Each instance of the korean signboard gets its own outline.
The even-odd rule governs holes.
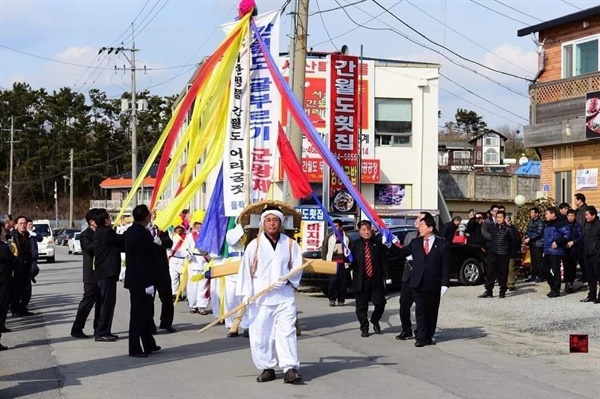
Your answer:
[[[357,187],[359,170],[358,157],[358,127],[359,112],[358,105],[358,57],[331,53],[329,66],[328,99],[328,108],[327,129],[330,135],[329,139],[330,151],[336,158],[353,185]],[[354,199],[336,174],[331,172],[330,183],[330,203],[333,210],[337,212],[352,213],[356,212],[356,205]]]
[[[302,223],[301,228],[302,234],[301,247],[303,252],[317,250],[321,247],[325,234],[325,224],[323,211],[317,207],[306,206],[294,208],[302,214]]]
[[[321,183],[323,179],[323,175],[324,161],[320,158],[302,158],[302,168],[310,183]],[[361,177],[362,179],[362,183],[370,184],[379,182],[381,177],[380,164],[380,160],[374,159],[363,159],[361,169],[362,173]],[[284,174],[283,165],[280,160],[279,178],[283,180]]]
[[[585,118],[586,124],[586,139],[596,139],[600,138],[600,91],[587,93],[586,98]]]
[[[580,190],[591,189],[598,189],[598,168],[593,169],[588,169],[576,170],[576,191]]]
[[[412,209],[412,185],[396,184],[375,184],[375,198],[374,205],[375,209]]]

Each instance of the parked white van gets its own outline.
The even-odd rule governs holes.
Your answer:
[[[46,220],[33,220],[34,231],[37,235],[41,235],[43,238],[41,242],[38,242],[38,249],[39,259],[46,259],[48,263],[55,263],[55,251],[53,231],[50,224],[50,220],[44,219]]]

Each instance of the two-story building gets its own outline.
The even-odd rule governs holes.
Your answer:
[[[600,124],[596,122],[598,113],[593,99],[600,96],[593,93],[600,91],[600,54],[599,50],[600,32],[600,5],[519,30],[517,36],[527,36],[537,34],[539,61],[539,68],[534,82],[530,87],[530,124],[524,128],[524,143],[526,147],[536,148],[541,161],[540,189],[558,201],[572,203],[574,194],[579,191],[585,194],[589,204],[600,204],[600,196],[597,189],[598,168],[600,168],[600,148],[598,141],[589,138],[600,135],[595,131]],[[586,98],[590,98],[588,106],[586,106]]]
[[[438,165],[440,169],[455,170],[473,170],[479,168],[505,168],[504,160],[505,144],[508,138],[500,133],[493,130],[487,130],[468,141],[460,142],[439,142],[438,149]]]

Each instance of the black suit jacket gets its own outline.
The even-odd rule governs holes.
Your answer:
[[[131,290],[143,290],[147,287],[156,285],[159,261],[159,259],[156,255],[155,244],[151,234],[144,226],[138,223],[134,223],[124,234],[125,238],[126,273],[125,272],[124,287]]]
[[[0,241],[0,288],[2,288],[9,284],[12,277],[13,272],[16,268],[18,264],[18,258],[13,255],[11,250],[9,246],[6,242]],[[3,292],[8,296],[8,289]]]
[[[121,257],[120,253],[124,251],[124,239],[123,235],[119,235],[111,228],[103,226],[98,226],[94,234],[93,241],[95,260],[94,258],[95,268],[95,275],[97,279],[105,279],[118,280],[121,268]]]
[[[368,241],[371,251],[373,267],[373,279],[377,287],[384,289],[385,279],[390,278],[389,268],[385,260],[386,252],[386,248],[377,237],[372,237]],[[363,289],[363,283],[366,278],[365,273],[365,262],[364,241],[361,237],[361,239],[350,242],[349,249],[353,256],[353,260],[350,264],[349,268],[354,271],[353,278],[353,287],[355,292],[361,292]]]
[[[413,288],[419,288],[424,291],[440,290],[441,286],[449,286],[450,256],[450,244],[439,236],[435,236],[435,240],[427,256],[425,254],[423,237],[418,237],[412,240],[408,246],[403,249],[405,255],[412,255],[411,286]]]
[[[93,265],[94,258],[93,243],[94,234],[94,230],[89,227],[79,234],[81,235],[79,236],[83,259],[83,283],[96,283],[97,281]]]

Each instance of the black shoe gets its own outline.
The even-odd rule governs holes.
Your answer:
[[[70,333],[73,338],[84,339],[90,338],[91,337],[87,335],[82,331],[76,331]]]
[[[245,338],[249,338],[249,329],[244,329],[243,336]]]
[[[150,354],[160,351],[162,348],[159,346],[155,346],[154,348],[144,351],[145,354]]]
[[[552,291],[547,294],[548,299],[549,298],[553,298],[560,297],[560,293],[558,292]]]
[[[427,345],[428,344],[424,341],[420,340],[416,340],[414,344],[415,347],[423,347]]]
[[[599,298],[595,300],[594,301],[595,304],[600,304],[600,298]]]
[[[228,333],[227,334],[227,338],[230,338],[239,337],[239,333],[237,332],[230,332]]]
[[[95,337],[95,341],[98,342],[114,342],[118,340],[112,336],[98,336],[100,337]]]
[[[142,358],[147,358],[148,356],[148,354],[141,352],[139,353],[129,353],[130,358],[131,357]]]
[[[477,297],[479,298],[493,298],[493,293],[489,291],[487,291],[482,294]]]
[[[257,382],[267,382],[272,381],[276,379],[275,371],[272,369],[266,369],[256,378]]]
[[[290,369],[284,373],[284,383],[297,384],[302,382],[302,376],[296,369],[292,368]]]
[[[160,329],[164,329],[166,332],[171,333],[175,333],[176,331],[176,329],[171,326],[166,327],[162,327],[161,325]]]
[[[6,327],[2,327],[4,328],[0,329],[0,333],[8,333],[12,332],[12,330]]]
[[[505,298],[506,296],[505,292],[500,292],[499,294],[499,298]]]
[[[394,338],[397,340],[406,340],[414,336],[413,335],[411,332],[407,332],[403,331],[402,332]]]
[[[377,334],[381,334],[381,328],[379,322],[380,321],[371,321],[371,322],[373,325],[374,332]]]
[[[0,345],[0,351],[8,350],[9,348],[1,344]]]
[[[335,306],[335,300],[330,300],[329,303],[330,306],[333,307]]]
[[[369,337],[369,335],[370,335],[368,331],[364,331],[362,332],[361,333],[361,337],[366,338],[364,337]]]
[[[109,336],[115,338],[113,339],[118,340],[119,338],[119,336],[114,334],[109,334]]]
[[[589,297],[587,297],[583,299],[579,301],[581,302],[594,302],[594,299],[588,296]]]

